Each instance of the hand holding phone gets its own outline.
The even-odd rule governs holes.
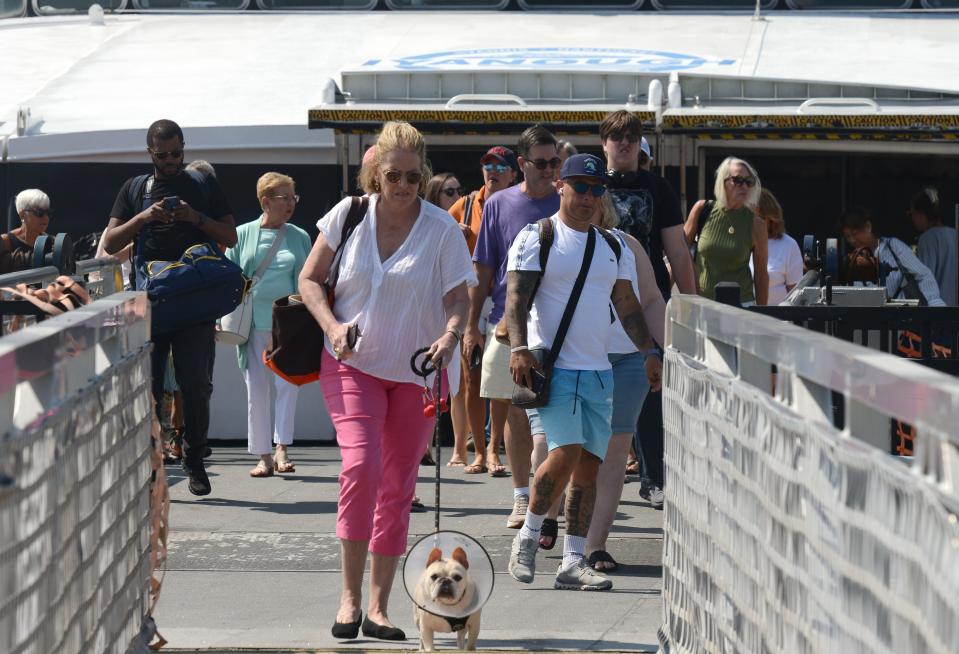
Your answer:
[[[483,350],[481,346],[477,344],[473,348],[470,355],[469,362],[469,369],[473,370],[477,368],[482,364],[483,354]]]
[[[181,202],[178,196],[170,196],[163,199],[163,209],[168,212],[172,212],[180,206]]]

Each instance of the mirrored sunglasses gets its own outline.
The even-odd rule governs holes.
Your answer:
[[[628,141],[628,143],[633,144],[637,143],[641,139],[640,135],[631,133],[629,134],[611,134],[608,139],[618,143],[624,140]]]
[[[151,149],[150,151],[153,156],[160,160],[165,160],[169,158],[174,159],[178,159],[182,157],[184,152],[182,149],[177,150],[165,151],[157,151]]]
[[[497,163],[483,163],[483,169],[488,172],[493,172],[494,170],[498,173],[503,174],[511,170],[510,166],[505,164]]]

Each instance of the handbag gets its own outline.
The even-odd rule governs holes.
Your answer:
[[[590,268],[595,248],[597,230],[590,227],[582,264],[559,325],[555,339],[550,348],[531,348],[530,352],[540,367],[531,369],[531,386],[515,384],[512,396],[512,405],[526,409],[539,408],[547,405],[549,401],[549,391],[553,368],[563,345]]]
[[[252,327],[253,309],[252,289],[259,281],[273,260],[286,234],[287,225],[283,224],[279,229],[265,257],[252,276],[247,282],[242,301],[235,310],[219,319],[216,341],[231,345],[241,345],[247,342]]]
[[[273,307],[271,341],[263,353],[263,362],[273,372],[292,384],[299,386],[318,381],[322,355],[325,345],[324,333],[299,295],[294,294],[274,300]],[[342,229],[340,242],[336,249],[325,284],[329,306],[333,306],[334,292],[344,245],[365,217],[369,202],[368,197],[352,197],[352,203]]]

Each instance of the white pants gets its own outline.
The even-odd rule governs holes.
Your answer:
[[[275,388],[275,427],[273,431],[273,444],[291,445],[293,441],[293,431],[298,387],[286,381],[267,368],[262,359],[263,352],[269,343],[270,331],[253,331],[248,342],[248,366],[244,373],[248,394],[248,452],[255,455],[271,454],[272,450],[270,435],[273,404],[272,400],[271,383]]]

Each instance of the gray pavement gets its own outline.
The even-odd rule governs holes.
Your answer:
[[[335,446],[291,447],[298,470],[293,474],[253,480],[247,475],[255,460],[243,448],[220,446],[208,463],[214,493],[201,500],[190,495],[178,469],[170,470],[172,530],[167,570],[155,617],[160,632],[170,643],[163,651],[192,652],[414,650],[419,647],[412,606],[398,575],[391,599],[390,616],[409,636],[405,644],[367,639],[340,641],[329,635],[340,593],[339,546],[334,534],[339,456]],[[639,483],[627,484],[608,548],[621,566],[613,575],[613,591],[596,593],[553,590],[553,575],[562,555],[562,541],[551,551],[538,553],[538,575],[531,585],[518,584],[505,572],[513,531],[504,526],[511,507],[511,479],[463,474],[461,468],[443,468],[441,528],[466,532],[484,545],[493,560],[496,576],[492,597],[484,609],[478,647],[483,650],[592,651],[656,651],[656,630],[661,620],[662,515],[637,497]],[[431,511],[411,516],[410,544],[433,531],[434,468],[421,467],[417,492]],[[436,647],[441,650],[456,649],[452,633],[437,636]]]

